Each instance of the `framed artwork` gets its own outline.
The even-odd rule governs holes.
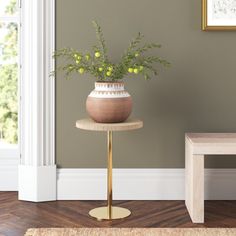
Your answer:
[[[206,31],[207,30],[236,30],[236,0],[202,0],[202,30]]]

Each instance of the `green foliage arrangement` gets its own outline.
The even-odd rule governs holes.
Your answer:
[[[84,54],[72,48],[64,48],[56,51],[53,57],[59,58],[61,57],[65,59],[65,65],[57,67],[57,70],[61,70],[65,72],[66,79],[71,79],[71,74],[76,73],[82,74],[89,73],[95,77],[99,81],[116,81],[121,80],[128,74],[140,75],[144,77],[144,79],[151,79],[150,73],[153,73],[156,77],[157,71],[154,66],[154,63],[158,63],[166,67],[170,66],[169,62],[159,57],[155,56],[146,56],[145,53],[150,50],[156,48],[160,48],[161,45],[154,43],[147,43],[140,46],[140,44],[144,36],[140,33],[138,33],[137,37],[131,41],[129,47],[124,53],[119,63],[112,63],[109,59],[107,53],[107,49],[103,33],[101,28],[96,21],[92,21],[94,27],[95,27],[98,44],[92,47],[92,52]],[[53,76],[56,72],[52,72]]]

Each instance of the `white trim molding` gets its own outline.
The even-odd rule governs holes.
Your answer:
[[[184,169],[113,169],[113,192],[114,200],[185,200],[185,173]],[[57,200],[106,200],[106,169],[57,169]],[[205,169],[205,200],[236,200],[236,190],[235,186],[236,178],[236,169]]]
[[[18,189],[18,170],[19,158],[9,156],[5,158],[0,157],[0,191],[17,191]]]
[[[55,165],[41,166],[20,165],[19,168],[19,200],[24,200],[36,202],[48,201],[52,201],[56,200],[56,169]]]
[[[21,9],[21,101],[21,156],[19,168],[19,200],[38,201],[56,200],[56,177],[55,154],[55,84],[54,78],[49,78],[50,72],[54,70],[54,60],[52,57],[54,49],[55,33],[55,0],[39,0],[35,1],[29,0],[22,0]]]

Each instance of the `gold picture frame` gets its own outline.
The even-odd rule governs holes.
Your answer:
[[[202,0],[202,30],[205,31],[235,31],[236,29],[236,24],[232,26],[233,25],[209,25],[208,22],[208,1],[210,0]]]

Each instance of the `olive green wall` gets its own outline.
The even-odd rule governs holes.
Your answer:
[[[184,168],[184,132],[236,132],[236,45],[236,32],[201,32],[200,27],[201,9],[200,0],[82,0],[57,0],[56,19],[56,42],[57,48],[71,46],[83,51],[90,48],[95,43],[95,36],[91,21],[95,19],[102,25],[112,59],[116,61],[127,46],[128,42],[139,30],[145,35],[147,40],[161,43],[164,47],[156,52],[173,63],[171,69],[161,71],[159,78],[153,78],[150,82],[135,78],[126,81],[126,89],[132,94],[134,103],[133,116],[138,117],[144,120],[144,128],[140,130],[114,134],[114,167],[129,168]],[[58,166],[76,168],[106,167],[106,137],[105,133],[82,131],[75,128],[75,121],[80,118],[86,117],[85,104],[86,97],[93,88],[93,78],[86,76],[68,81],[63,80],[63,76],[58,73],[56,91],[56,119],[56,156]],[[207,167],[236,167],[236,158],[228,157],[208,157]]]

